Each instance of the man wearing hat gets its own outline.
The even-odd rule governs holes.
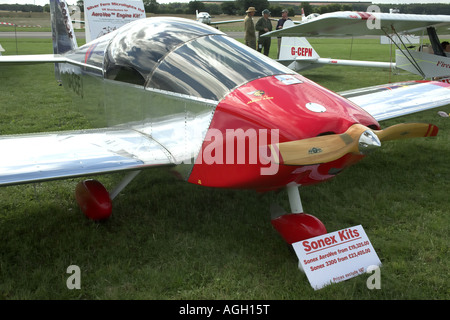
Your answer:
[[[262,11],[263,16],[257,21],[255,28],[259,33],[258,40],[258,45],[257,49],[260,53],[264,47],[264,49],[263,54],[267,56],[269,55],[270,46],[271,42],[271,38],[261,38],[262,35],[267,32],[272,31],[272,26],[271,22],[269,18],[270,14],[270,12],[267,8]]]
[[[244,40],[246,45],[254,49],[256,49],[256,37],[255,28],[252,17],[254,16],[255,12],[256,12],[255,7],[249,7],[247,11],[246,10],[247,15],[244,20],[244,27],[245,31]]]

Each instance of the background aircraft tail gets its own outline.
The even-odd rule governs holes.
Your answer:
[[[396,69],[396,63],[372,61],[349,60],[326,58],[321,58],[305,37],[281,37],[280,54],[278,61],[291,69],[298,72],[299,71],[319,67],[325,65],[336,65],[351,66],[370,67]]]
[[[317,62],[320,58],[319,54],[315,51],[311,44],[303,37],[282,37],[281,42],[280,49],[280,53],[278,61],[279,62],[287,66],[291,69],[297,71],[303,70],[311,68],[318,67]]]
[[[78,47],[70,15],[69,9],[65,1],[66,0],[50,0],[50,7],[52,28],[53,48],[54,54],[62,54],[74,49]]]

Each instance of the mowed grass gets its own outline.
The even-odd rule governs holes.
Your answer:
[[[430,122],[440,127],[440,134],[436,138],[386,142],[381,149],[327,183],[301,188],[304,210],[323,220],[329,232],[362,224],[382,262],[380,290],[369,290],[366,285],[368,274],[314,291],[303,273],[299,271],[297,257],[270,225],[270,203],[278,203],[287,210],[289,206],[286,191],[259,194],[249,190],[226,190],[201,187],[178,180],[168,169],[156,169],[143,172],[115,199],[113,216],[105,223],[95,223],[85,218],[75,203],[73,192],[79,179],[74,179],[0,188],[0,299],[272,299],[279,300],[324,299],[373,300],[396,299],[449,299],[449,219],[448,182],[450,178],[450,119],[439,117],[436,110],[384,122],[383,127],[400,122]],[[18,134],[26,132],[80,129],[91,126],[85,116],[79,113],[62,87],[56,84],[52,65],[0,66],[0,134]],[[418,78],[408,74],[391,75],[387,70],[328,66],[302,73],[316,82],[337,91],[407,79]],[[312,41],[321,55],[348,59],[350,39],[320,39]],[[369,51],[373,60],[386,60],[387,47],[378,45],[377,40],[364,39],[353,42],[352,59],[363,59],[356,50]],[[20,54],[51,53],[51,39],[19,39]],[[79,265],[81,273],[81,289],[69,290],[66,285],[69,265]],[[96,176],[110,189],[120,180],[122,174]],[[14,39],[2,39],[0,33],[0,42],[8,54],[16,52]],[[274,40],[271,52],[272,57],[277,54]],[[439,109],[450,113],[450,105]]]

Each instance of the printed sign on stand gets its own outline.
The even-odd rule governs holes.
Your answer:
[[[142,0],[117,0],[112,2],[110,1],[86,0],[84,2],[84,7],[86,42],[88,42],[111,32],[132,21],[140,19],[146,18],[145,9]]]
[[[320,289],[329,284],[343,281],[365,273],[368,267],[373,266],[381,266],[381,263],[375,251],[362,226],[360,225],[294,243],[293,247],[299,259],[299,266],[306,274],[311,285],[315,290]]]

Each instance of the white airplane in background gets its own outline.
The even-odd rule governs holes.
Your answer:
[[[328,58],[322,58],[316,51],[307,39],[306,37],[293,37],[283,36],[281,40],[280,50],[280,54],[277,61],[282,64],[285,65],[295,71],[301,71],[319,67],[326,65],[359,66],[364,67],[387,68],[393,69],[396,67],[396,63],[386,62],[368,61],[358,60],[351,60]],[[290,21],[286,21],[283,28],[289,28],[295,24]]]
[[[242,22],[245,20],[243,19],[230,20],[218,21],[212,21],[212,18],[208,12],[199,12],[197,9],[196,11],[196,20],[201,23],[203,23],[209,25],[215,25],[231,23],[236,22]]]
[[[450,85],[431,81],[407,82],[374,87],[347,94],[348,99],[329,90],[207,25],[192,20],[167,17],[139,19],[78,48],[65,0],[50,0],[54,54],[7,56],[0,57],[0,69],[11,64],[54,63],[56,76],[95,129],[0,136],[0,186],[23,184],[126,171],[128,175],[110,192],[99,181],[90,179],[80,182],[76,188],[76,199],[83,213],[92,220],[108,219],[112,211],[112,201],[140,171],[160,167],[170,167],[190,183],[201,186],[266,191],[287,189],[291,212],[273,218],[272,223],[288,244],[326,233],[326,228],[320,220],[304,213],[298,188],[328,181],[358,162],[387,140],[435,136],[439,129],[431,124],[400,124],[382,129],[378,121],[450,104]]]
[[[245,20],[243,19],[229,20],[217,21],[213,21],[212,18],[208,12],[198,12],[198,10],[196,10],[196,20],[199,22],[204,23],[208,25],[215,25],[231,23],[236,22],[242,22]],[[316,18],[320,14],[311,14],[305,17],[303,9],[302,10],[302,21],[288,20],[295,24],[300,24],[304,20],[308,20]],[[278,19],[272,18],[269,19],[273,21],[278,21]]]
[[[292,69],[298,71],[318,65],[336,65],[363,66],[402,69],[421,76],[425,79],[437,78],[441,77],[445,78],[450,75],[450,59],[443,50],[437,34],[447,34],[450,23],[450,16],[444,15],[426,15],[370,12],[335,12],[324,14],[296,25],[289,25],[280,30],[273,31],[262,36],[267,37],[282,37],[282,56],[280,52],[280,62]],[[311,46],[304,37],[335,37],[364,36],[371,35],[387,36],[397,48],[395,62],[383,62],[328,59],[321,58],[318,54],[310,50]],[[419,46],[420,51],[411,50],[410,46],[402,40],[404,35],[428,35],[431,46],[431,51],[425,50],[423,46]]]

